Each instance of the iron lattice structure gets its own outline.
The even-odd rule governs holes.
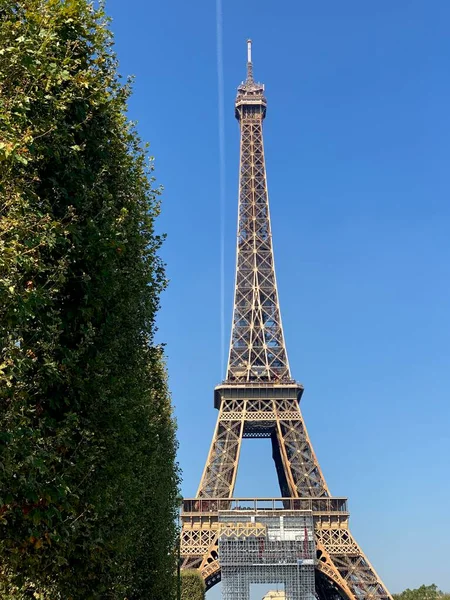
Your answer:
[[[224,511],[219,513],[219,525],[218,546],[222,577],[222,600],[250,600],[250,585],[254,583],[283,583],[285,590],[285,600],[315,600],[315,585],[314,566],[316,557],[312,513],[293,511],[268,511],[248,512]]]
[[[240,125],[240,169],[236,280],[233,322],[226,380],[215,389],[214,402],[219,414],[211,446],[196,498],[183,502],[181,550],[184,568],[199,568],[209,588],[220,580],[221,568],[218,556],[218,508],[227,509],[234,503],[233,496],[242,438],[271,438],[274,459],[285,510],[290,502],[299,502],[304,510],[313,510],[316,551],[316,595],[321,598],[346,597],[350,600],[391,600],[391,596],[350,532],[345,499],[332,498],[311,444],[299,406],[304,387],[292,379],[284,339],[275,274],[262,131],[267,105],[263,85],[254,81],[250,42],[248,43],[247,79],[239,86],[235,106],[235,113]]]
[[[249,48],[248,72],[246,81],[239,86],[234,112],[241,126],[239,196],[236,277],[233,324],[227,373],[227,381],[246,383],[253,381],[270,381],[291,380],[282,327],[275,274],[264,153],[262,124],[266,111],[266,102],[263,85],[254,81],[251,57]]]

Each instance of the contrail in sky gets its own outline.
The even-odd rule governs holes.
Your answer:
[[[225,136],[224,113],[224,82],[223,59],[223,15],[222,0],[216,0],[216,39],[217,61],[218,97],[218,122],[219,144],[219,173],[220,195],[220,298],[221,332],[221,353],[220,376],[223,377],[223,371],[225,363],[225,318],[224,295],[224,280],[225,276],[224,255],[225,213],[226,188],[225,179]]]

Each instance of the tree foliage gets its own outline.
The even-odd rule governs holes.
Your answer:
[[[0,0],[0,523],[0,597],[18,600],[25,598],[87,600],[91,598],[170,600],[175,588],[175,521],[178,475],[175,460],[175,433],[161,349],[153,345],[155,315],[165,283],[164,268],[157,254],[162,240],[154,232],[154,222],[159,212],[159,190],[154,188],[150,164],[137,134],[125,115],[130,86],[121,82],[103,7],[96,9],[85,0]]]
[[[186,569],[181,572],[181,600],[205,600],[205,584],[203,579],[198,570],[190,569]]]
[[[450,600],[450,594],[446,594],[439,590],[435,584],[429,585],[423,585],[418,588],[414,589],[409,589],[409,588],[398,594],[393,594],[394,600]]]

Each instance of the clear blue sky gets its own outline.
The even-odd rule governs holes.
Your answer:
[[[268,111],[265,126],[265,143],[278,281],[284,326],[292,372],[305,386],[302,407],[312,441],[332,493],[349,497],[352,531],[392,592],[433,582],[450,591],[450,527],[448,513],[450,493],[450,241],[450,76],[449,0],[320,1],[224,0],[224,59],[226,152],[225,295],[226,344],[229,336],[233,288],[238,169],[238,126],[233,113],[235,90],[245,74],[245,39],[253,38],[255,77],[266,84]],[[195,495],[218,413],[213,409],[213,388],[224,377],[220,335],[220,211],[215,4],[213,0],[182,1],[108,0],[122,73],[137,76],[129,111],[156,158],[156,176],[165,188],[159,228],[168,235],[163,252],[171,285],[162,297],[158,339],[166,343],[171,388],[177,415],[184,497]],[[245,440],[236,495],[279,495],[267,443]],[[217,589],[208,594],[208,600],[219,598]]]

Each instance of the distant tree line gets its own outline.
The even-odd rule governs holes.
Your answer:
[[[170,600],[176,596],[176,517],[179,476],[175,460],[176,438],[163,354],[154,342],[155,316],[166,280],[158,253],[162,240],[155,232],[160,190],[154,187],[151,163],[131,122],[125,117],[131,85],[120,81],[111,35],[102,5],[96,9],[88,0],[1,0],[0,5],[0,573],[1,600],[87,600],[91,599]]]
[[[394,600],[450,600],[450,594],[440,591],[434,583],[430,585],[423,585],[418,588],[414,589],[409,589],[409,588],[398,594],[393,594]]]

